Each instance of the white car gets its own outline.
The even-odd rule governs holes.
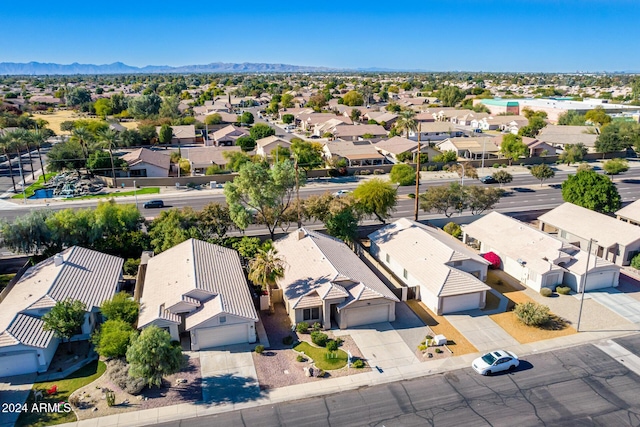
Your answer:
[[[340,190],[338,191],[333,193],[333,196],[336,197],[340,197],[348,194],[352,192],[349,190]]]
[[[504,350],[498,350],[486,354],[474,360],[472,364],[473,369],[478,373],[482,375],[489,375],[493,373],[509,370],[513,370],[519,366],[519,358],[514,354]]]

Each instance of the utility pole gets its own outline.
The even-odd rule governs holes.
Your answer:
[[[419,200],[420,174],[421,156],[421,122],[418,125],[418,140],[417,151],[416,174],[416,180],[415,178],[416,184],[415,190],[414,211],[414,220],[418,222]]]
[[[294,163],[295,175],[296,191],[297,213],[297,225],[299,230],[302,226],[301,217],[301,209],[299,191],[299,187],[298,164],[298,156],[294,154]]]
[[[580,324],[582,313],[584,298],[584,294],[586,289],[587,281],[587,274],[588,276],[590,258],[591,254],[592,244],[595,240],[591,238],[588,245],[587,252],[588,252],[587,256],[585,272],[580,281],[580,286],[581,296],[579,313],[577,323],[576,331],[580,333]]]

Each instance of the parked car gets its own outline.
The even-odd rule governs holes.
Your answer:
[[[482,375],[490,375],[493,373],[509,370],[509,371],[513,370],[519,366],[519,358],[514,354],[504,350],[496,350],[498,351],[490,352],[474,360],[471,367],[478,373]]]
[[[347,194],[351,193],[351,191],[349,190],[340,190],[338,191],[333,193],[333,196],[336,197],[340,197]]]
[[[152,201],[145,202],[143,205],[144,208],[163,208],[164,206],[164,202],[161,200],[150,200]]]
[[[485,184],[489,184],[498,182],[492,177],[493,176],[489,176],[491,175],[480,178],[480,181]]]

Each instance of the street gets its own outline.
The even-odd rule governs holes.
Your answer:
[[[209,416],[188,419],[158,425],[167,427],[226,426],[423,426],[557,426],[564,425],[637,426],[640,419],[640,401],[636,395],[640,385],[640,377],[593,345],[582,346],[527,356],[516,371],[488,377],[479,376],[470,367],[416,379],[363,388],[326,396],[257,407]],[[629,337],[613,340],[631,350],[640,348],[640,334]]]

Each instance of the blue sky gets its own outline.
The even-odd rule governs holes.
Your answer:
[[[565,0],[404,1],[287,2],[259,1],[201,1],[109,2],[32,0],[27,3],[15,1],[4,2],[0,10],[0,62],[112,63],[118,61],[135,66],[204,64],[214,62],[259,62],[346,68],[364,68],[373,67],[443,71],[605,71],[640,70],[640,0]]]

